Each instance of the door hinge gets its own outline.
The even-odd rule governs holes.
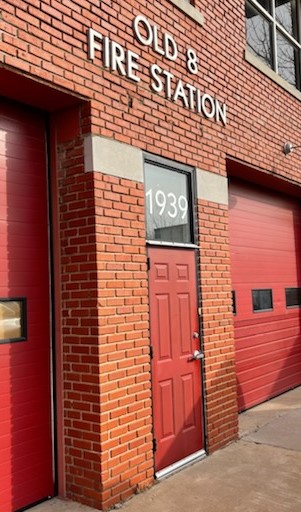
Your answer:
[[[156,438],[153,438],[153,452],[155,453],[157,450],[157,442]]]
[[[154,355],[154,353],[153,346],[151,345],[149,346],[150,354],[150,359],[153,359]]]
[[[151,270],[150,269],[150,257],[147,257],[147,271]]]

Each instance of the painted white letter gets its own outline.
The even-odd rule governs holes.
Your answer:
[[[189,104],[187,98],[182,81],[183,80],[178,80],[178,82],[175,90],[174,95],[172,99],[174,101],[176,101],[179,97],[182,98],[184,106],[187,108],[189,108]]]
[[[222,120],[223,123],[226,127],[226,104],[222,104],[222,106],[217,99],[216,101],[216,121],[218,121]]]
[[[175,61],[178,55],[178,52],[177,45],[172,36],[167,33],[164,33],[164,50],[166,58],[172,61]]]
[[[155,24],[153,27],[153,50],[159,54],[160,55],[164,56],[165,54],[164,50],[161,48],[160,47],[158,43],[158,28]]]
[[[92,60],[94,59],[95,55],[95,49],[97,50],[101,50],[101,44],[95,41],[95,39],[102,40],[103,36],[98,32],[93,29],[89,28],[88,33],[88,58]]]
[[[143,16],[139,15],[134,18],[133,25],[134,33],[139,42],[144,45],[148,46],[152,44],[153,39],[153,35],[151,26],[147,19]],[[140,31],[139,22],[143,26],[146,32],[146,37],[142,35]]]
[[[134,74],[135,70],[137,71],[139,68],[137,61],[140,57],[135,53],[129,50],[127,52],[127,77],[139,83],[140,79],[140,78]]]
[[[108,37],[104,37],[103,40],[103,63],[104,67],[109,68],[110,68],[110,40]]]
[[[171,82],[174,77],[175,76],[171,73],[164,70],[162,73],[166,78],[165,85],[165,90],[166,98],[171,99]]]
[[[125,52],[123,48],[117,43],[113,41],[111,43],[111,69],[114,71],[119,70],[119,71],[122,75],[126,76],[126,72],[123,63],[125,59]]]
[[[206,118],[213,118],[215,115],[215,103],[212,97],[208,94],[204,94],[201,99],[202,111]],[[210,109],[207,108],[206,102],[210,104]]]
[[[195,107],[195,97],[196,89],[194,86],[190,84],[186,84],[186,89],[188,89],[188,94],[189,108],[193,110]]]
[[[163,90],[163,85],[161,80],[159,76],[157,75],[160,75],[162,71],[160,67],[158,65],[154,64],[150,67],[150,71],[151,77],[156,81],[152,82],[151,83],[151,87],[153,90],[154,91],[159,93],[160,92]]]

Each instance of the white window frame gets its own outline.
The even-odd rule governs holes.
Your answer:
[[[188,1],[186,0],[169,0],[172,4],[176,5],[175,6],[202,27],[204,24],[204,18],[203,14]]]

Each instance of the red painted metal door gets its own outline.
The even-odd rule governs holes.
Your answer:
[[[236,366],[238,390],[239,409],[243,410],[262,402],[293,387],[301,384],[301,328],[300,307],[286,307],[286,288],[299,288],[301,284],[301,268],[300,264],[301,244],[301,212],[300,203],[297,199],[233,179],[230,185],[230,228],[232,285],[236,298],[236,314],[234,318],[236,353]],[[269,310],[253,311],[252,290],[272,290],[272,306]]]
[[[0,317],[0,330],[2,334],[0,348],[0,512],[12,512],[53,495],[50,371],[50,346],[49,261],[45,129],[44,118],[34,111],[0,100],[0,299],[26,299],[25,340],[9,341],[3,333],[8,332],[5,326],[4,308]]]
[[[192,357],[194,351],[199,351],[200,347],[196,284],[196,278],[195,255],[194,251],[183,249],[149,248],[150,266],[149,284],[150,292],[151,343],[153,348],[152,380],[153,384],[154,432],[157,447],[155,454],[156,472],[198,451],[203,449],[202,421],[201,376],[200,360]]]

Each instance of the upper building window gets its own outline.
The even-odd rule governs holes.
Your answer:
[[[247,45],[250,50],[285,80],[300,90],[301,89],[300,76],[300,55],[301,51],[300,36],[300,8],[299,0],[246,0],[246,27]]]

